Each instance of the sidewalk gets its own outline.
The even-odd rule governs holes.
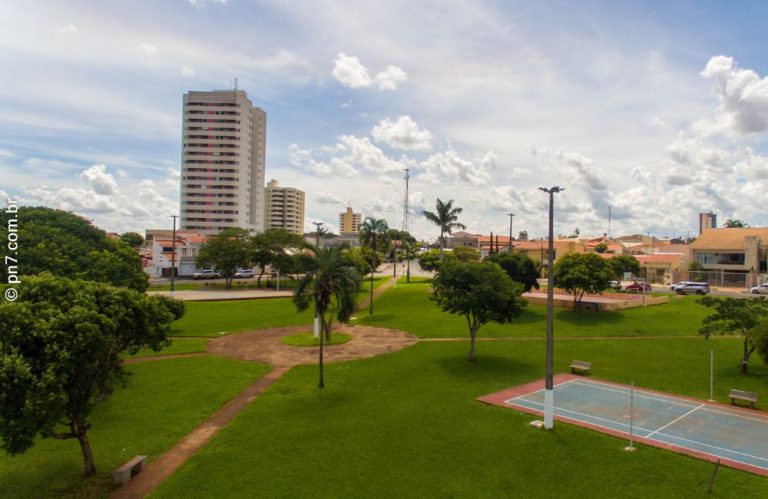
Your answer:
[[[273,298],[289,297],[293,294],[292,290],[279,291],[268,289],[254,289],[238,290],[222,290],[218,291],[204,290],[179,290],[172,293],[169,291],[147,291],[147,295],[160,295],[169,296],[186,301],[218,301]]]

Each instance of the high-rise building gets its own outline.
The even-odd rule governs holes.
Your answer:
[[[717,216],[711,211],[699,213],[699,234],[701,234],[704,229],[717,228]]]
[[[360,213],[353,213],[351,206],[347,206],[346,211],[339,214],[339,229],[341,234],[349,233],[354,234],[359,232],[359,227],[362,221],[362,217]]]
[[[243,90],[216,90],[212,91],[191,91],[183,96],[183,131],[181,177],[181,229],[198,231],[203,234],[214,234],[224,229],[235,227],[256,231],[264,230],[264,183],[266,140],[266,112],[254,106]]]
[[[280,187],[277,180],[273,179],[267,185],[265,192],[265,228],[281,228],[297,234],[302,234],[304,227],[304,210],[305,194],[303,191],[289,187]]]

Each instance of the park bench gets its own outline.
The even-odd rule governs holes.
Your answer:
[[[591,368],[591,362],[580,361],[578,360],[573,360],[570,366],[572,373],[577,373],[577,371],[580,373],[588,373]]]
[[[113,472],[113,482],[116,484],[125,484],[133,477],[143,470],[146,465],[147,459],[147,455],[139,455],[130,460]]]
[[[749,402],[752,408],[755,408],[757,400],[757,393],[734,389],[731,389],[729,395],[732,404],[735,404],[737,399]]]

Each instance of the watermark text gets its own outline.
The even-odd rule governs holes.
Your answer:
[[[7,301],[15,301],[18,297],[18,291],[16,288],[21,282],[18,263],[19,238],[18,231],[18,201],[13,199],[8,199],[7,205],[5,213],[10,215],[7,220],[7,226],[6,249],[3,264],[5,267],[7,278],[6,282],[9,286],[5,289],[4,294]]]

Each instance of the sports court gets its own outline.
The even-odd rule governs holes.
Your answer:
[[[629,386],[594,380],[572,375],[557,375],[555,379],[554,395],[556,419],[627,439],[630,435],[630,411],[633,415],[632,432],[636,441],[713,461],[721,460],[722,464],[768,476],[768,415],[763,412],[665,394],[635,387],[632,405]],[[481,397],[480,401],[539,415],[543,414],[544,402],[544,380]]]

